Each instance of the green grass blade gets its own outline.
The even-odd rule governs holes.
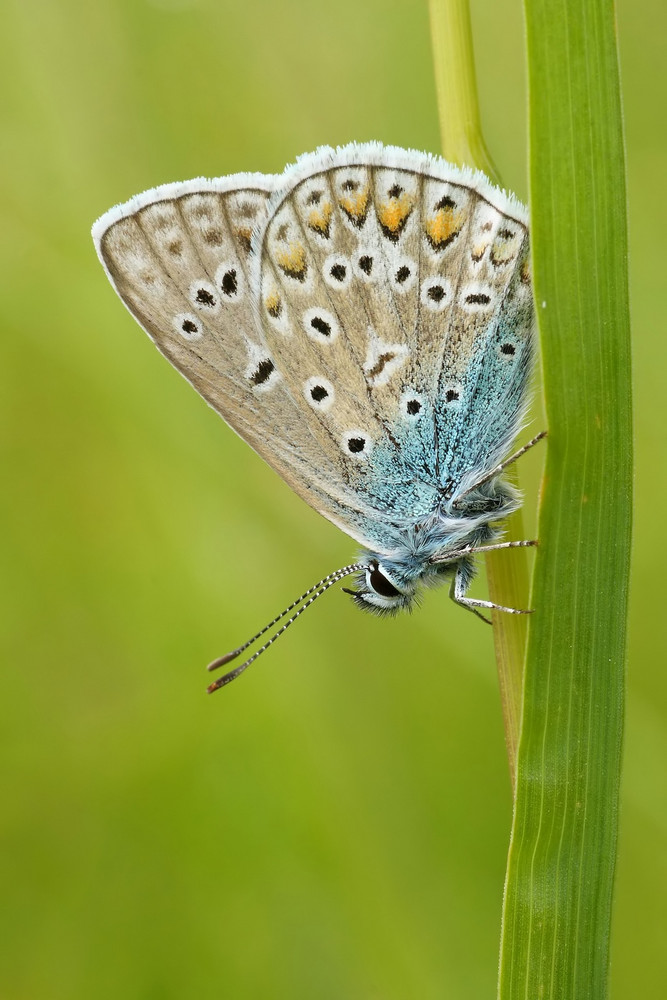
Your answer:
[[[500,999],[601,1000],[606,996],[612,887],[615,865],[631,522],[631,398],[624,157],[614,16],[611,0],[525,0],[530,94],[531,190],[534,280],[542,346],[545,399],[550,435],[539,528],[541,546],[537,556],[532,602],[537,611],[530,623],[513,829],[507,876],[500,972]]]

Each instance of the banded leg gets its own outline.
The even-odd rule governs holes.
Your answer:
[[[515,609],[478,599],[469,598],[465,596],[466,586],[466,581],[462,567],[457,567],[455,575],[450,588],[449,596],[456,603],[475,614],[489,625],[493,623],[481,613],[478,608],[500,611],[511,614],[531,614],[533,609]]]
[[[469,546],[456,550],[445,552],[442,556],[436,555],[430,559],[430,563],[436,565],[454,561],[472,555],[505,549],[524,547],[532,547],[538,545],[538,541],[534,539],[532,540],[513,540],[485,545],[473,546]]]
[[[542,431],[509,457],[497,466],[490,472],[471,486],[462,494],[456,498],[453,505],[456,506],[468,495],[482,485],[499,475],[509,466],[515,462],[536,444],[547,436],[547,431]]]

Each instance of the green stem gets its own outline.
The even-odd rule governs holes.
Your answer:
[[[443,155],[453,164],[473,166],[483,171],[492,180],[498,184],[498,175],[484,141],[481,129],[474,60],[469,4],[468,0],[429,0],[429,6],[435,77]]]
[[[429,0],[430,20],[443,155],[449,161],[459,165],[466,164],[483,171],[498,184],[498,176],[482,137],[474,63],[469,5],[468,0]],[[520,724],[523,668],[527,634],[527,617],[494,612],[493,618],[495,647],[509,767],[513,786]],[[485,558],[490,599],[495,603],[517,608],[528,608],[529,594],[528,558],[523,549],[492,553]],[[525,538],[521,513],[517,512],[507,521],[507,538]],[[517,486],[516,472],[513,468],[510,478]]]
[[[499,986],[500,1000],[603,1000],[607,995],[611,903],[616,853],[632,504],[631,382],[624,154],[614,12],[612,0],[525,0],[529,80],[531,216],[534,282],[541,337],[544,390],[550,437],[540,514],[533,596],[536,612],[531,623],[525,673],[523,718],[518,758],[516,798],[505,891]]]

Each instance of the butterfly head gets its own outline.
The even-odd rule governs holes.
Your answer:
[[[345,592],[351,595],[356,605],[363,610],[380,615],[393,615],[403,610],[411,610],[416,601],[417,581],[408,579],[391,564],[386,564],[375,558],[371,558],[365,566],[358,574],[356,580],[356,589],[343,588]]]

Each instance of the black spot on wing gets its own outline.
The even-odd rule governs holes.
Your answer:
[[[363,452],[365,448],[366,442],[363,437],[350,437],[347,442],[347,446],[349,451],[354,454],[358,454]]]
[[[230,298],[237,294],[238,290],[238,279],[236,269],[232,268],[224,273],[221,280],[221,288],[224,294]]]
[[[328,337],[331,335],[331,326],[326,320],[319,316],[315,316],[310,321],[311,327],[322,335]]]
[[[261,361],[250,377],[250,381],[256,386],[265,383],[269,378],[274,370],[275,366],[271,360],[267,358]]]
[[[196,293],[195,299],[198,304],[208,307],[214,307],[216,303],[213,295],[205,288],[199,288]]]

